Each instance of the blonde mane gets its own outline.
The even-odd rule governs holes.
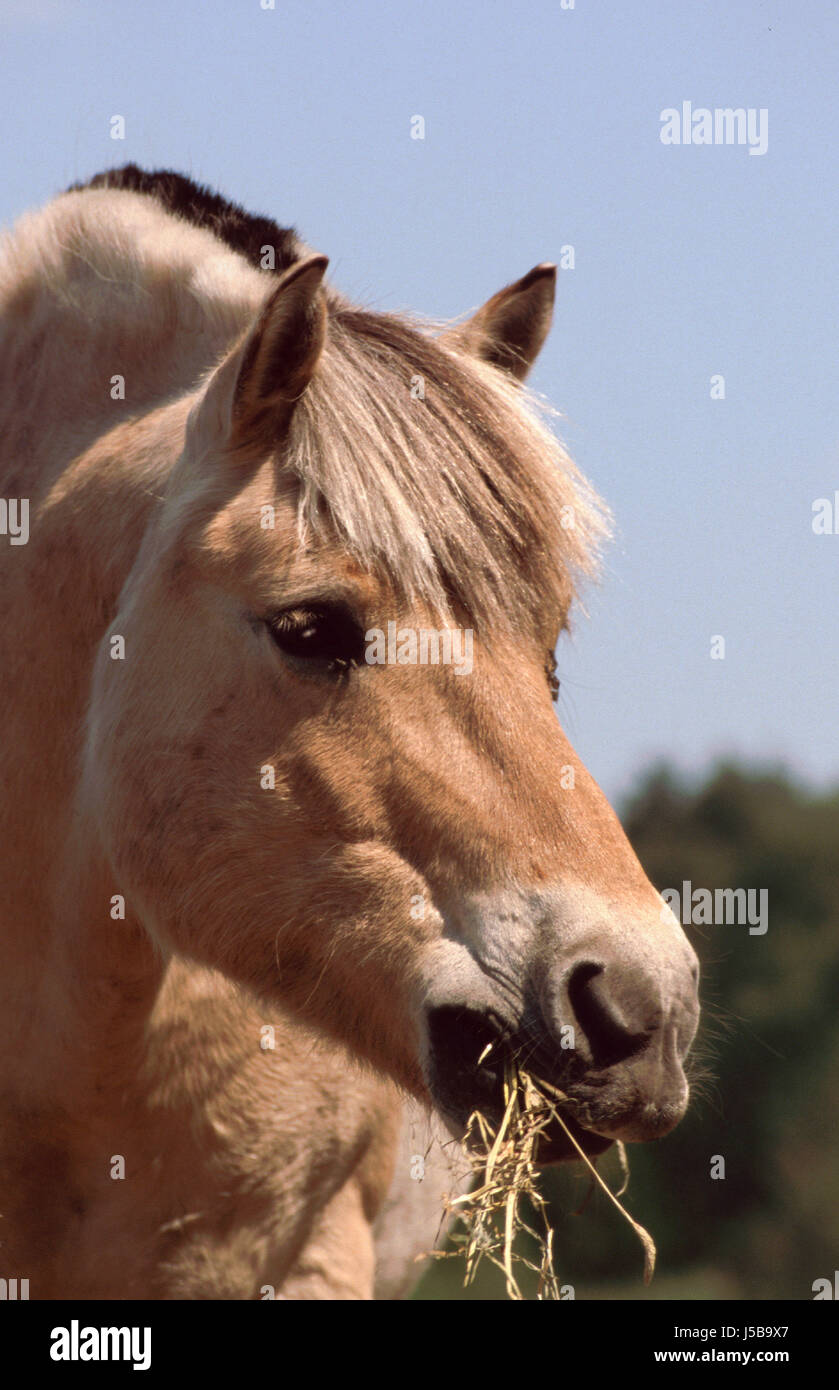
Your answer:
[[[282,463],[298,477],[300,535],[336,534],[362,567],[386,573],[396,589],[446,615],[454,608],[487,625],[518,626],[547,599],[565,619],[581,577],[593,574],[608,525],[605,509],[547,425],[544,405],[506,375],[434,338],[439,326],[358,309],[330,291],[328,341],[317,372],[295,412]],[[157,195],[124,187],[94,186],[64,194],[40,211],[22,219],[0,248],[0,321],[24,327],[30,356],[60,323],[64,349],[71,340],[80,384],[97,383],[96,414],[101,413],[103,384],[114,370],[126,373],[129,406],[151,407],[193,391],[244,331],[275,282],[275,274],[255,268],[240,245],[247,217],[238,210],[236,250],[223,239],[224,225],[216,215],[197,226],[195,205],[165,207]],[[290,233],[274,228],[282,257],[305,255],[306,247]],[[268,235],[274,224],[256,218],[258,234]],[[125,363],[127,341],[133,345],[134,360]]]
[[[478,621],[517,627],[538,603],[553,596],[558,611],[566,615],[581,575],[592,575],[607,527],[604,509],[541,417],[539,401],[497,370],[443,346],[431,336],[432,327],[400,317],[369,313],[338,305],[332,307],[327,348],[314,379],[295,413],[284,461],[299,476],[301,515],[307,530],[318,532],[327,517],[351,552],[367,569],[384,570],[406,595],[420,598],[445,615],[453,604]]]

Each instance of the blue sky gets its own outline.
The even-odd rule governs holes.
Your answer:
[[[635,5],[484,0],[479,3],[283,3],[265,11],[257,0],[0,1],[0,217],[5,224],[75,180],[127,161],[178,168],[287,223],[331,258],[330,277],[344,292],[372,307],[453,317],[571,244],[576,266],[561,273],[555,326],[531,382],[564,413],[560,433],[616,514],[619,533],[586,620],[560,652],[563,722],[583,758],[610,796],[622,796],[651,762],[665,757],[694,774],[723,754],[785,765],[817,785],[839,781],[839,534],[813,534],[812,503],[839,490],[836,86],[839,10],[830,0],[789,4],[736,0]],[[664,146],[660,113],[685,101],[697,106],[767,109],[768,151],[752,157],[745,146]],[[111,116],[125,117],[126,140],[110,139]],[[725,660],[709,657],[714,634],[726,637]],[[725,400],[710,399],[710,378],[725,377]],[[411,117],[425,117],[425,140],[410,139]]]

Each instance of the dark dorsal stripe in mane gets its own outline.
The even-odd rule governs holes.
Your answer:
[[[154,198],[168,211],[194,225],[208,230],[257,268],[264,269],[261,263],[264,246],[274,247],[275,256],[274,273],[279,273],[301,258],[304,248],[294,229],[281,227],[271,218],[249,213],[237,204],[185,176],[170,170],[145,171],[132,163],[119,168],[103,171],[86,182],[72,185],[67,191],[74,192],[89,189],[118,189],[141,193]]]

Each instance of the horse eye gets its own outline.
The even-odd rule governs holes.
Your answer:
[[[296,607],[282,612],[274,617],[268,624],[273,640],[286,655],[327,665],[331,669],[338,670],[363,663],[365,648],[363,632],[350,613],[341,606],[319,605]]]
[[[555,703],[557,701],[560,689],[560,682],[556,673],[557,667],[556,659],[554,653],[550,652],[546,660],[545,669],[548,684],[552,699]]]

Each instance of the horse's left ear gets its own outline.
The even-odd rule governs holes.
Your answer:
[[[285,432],[295,405],[311,379],[324,345],[327,311],[325,295],[321,284],[328,262],[327,256],[313,255],[287,268],[237,354],[235,383],[230,408],[231,445],[241,447],[256,442],[263,444],[275,443]]]
[[[441,341],[484,360],[522,380],[526,377],[547,336],[552,319],[556,282],[556,265],[544,263],[537,266],[521,279],[496,293],[467,321],[442,335]]]

